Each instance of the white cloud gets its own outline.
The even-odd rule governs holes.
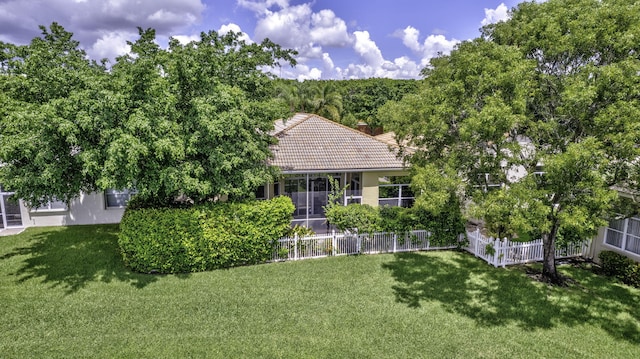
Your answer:
[[[130,46],[126,43],[134,38],[135,34],[123,32],[111,32],[105,34],[98,39],[96,41],[87,52],[91,57],[99,59],[105,58],[112,59],[118,56],[126,54],[130,51]]]
[[[285,8],[289,6],[289,0],[266,0],[260,1],[242,0],[238,0],[237,2],[239,6],[250,10],[258,14],[264,14],[269,12],[269,9],[276,5],[281,8]]]
[[[481,25],[484,26],[489,24],[496,23],[502,21],[507,20],[509,16],[508,12],[508,8],[503,2],[495,9],[484,9],[485,13],[485,18],[481,21]]]
[[[347,29],[346,23],[341,19],[336,17],[334,12],[330,10],[321,10],[320,12],[312,14],[311,18],[310,37],[316,43],[323,46],[328,46],[343,47],[348,45],[351,41]]]
[[[172,37],[179,41],[182,45],[185,45],[195,41],[200,41],[200,39],[201,39],[199,35],[174,35]]]
[[[460,41],[456,39],[448,39],[443,35],[440,34],[436,35],[432,34],[427,37],[422,44],[419,42],[420,32],[416,28],[409,26],[404,29],[400,35],[402,38],[403,44],[410,49],[421,56],[421,62],[422,66],[428,64],[430,59],[439,55],[440,54],[448,54]]]
[[[345,47],[350,45],[352,41],[348,32],[346,24],[343,20],[337,17],[333,11],[325,9],[315,13],[311,7],[313,3],[304,3],[299,5],[283,7],[278,11],[272,11],[268,10],[259,15],[254,33],[257,41],[268,38],[286,48],[294,49],[299,52],[299,60],[304,61],[308,59],[320,59],[325,51],[322,47]]]
[[[253,42],[249,36],[249,35],[242,31],[242,30],[239,25],[233,23],[229,23],[229,24],[222,25],[218,31],[217,31],[220,35],[224,35],[231,31],[238,33],[241,33],[240,38],[240,40],[243,40],[248,44],[254,43]]]
[[[370,39],[370,35],[368,31],[356,31],[353,33],[355,37],[354,49],[361,57],[365,61],[366,65],[373,67],[380,67],[384,63],[384,59],[381,52],[374,41]]]
[[[87,47],[87,52],[95,54],[120,53],[124,45],[118,43],[139,27],[154,28],[159,38],[167,37],[174,32],[196,25],[200,22],[205,6],[201,0],[138,0],[134,1],[124,0],[94,1],[70,0],[1,0],[0,5],[0,33],[5,41],[21,44],[27,43],[35,37],[40,35],[39,24],[48,25],[55,21],[74,34],[74,38]],[[110,51],[108,46],[114,46]]]

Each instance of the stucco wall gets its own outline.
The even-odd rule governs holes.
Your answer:
[[[607,250],[615,252],[625,256],[637,262],[640,262],[640,256],[630,252],[622,250],[622,249],[608,244],[604,242],[604,236],[606,231],[606,227],[601,227],[599,231],[597,236],[592,243],[591,251],[591,255],[594,262],[601,263],[598,257],[600,252]]]
[[[72,201],[68,209],[63,211],[32,211],[21,202],[21,210],[23,226],[27,227],[36,226],[86,225],[93,224],[119,223],[124,213],[124,208],[106,208],[104,193],[100,192],[99,193],[81,194],[80,197]]]
[[[403,171],[387,171],[383,172],[382,171],[378,172],[363,172],[363,184],[362,193],[363,195],[362,204],[367,204],[376,207],[378,206],[379,192],[379,178],[386,176],[407,176],[409,172]]]

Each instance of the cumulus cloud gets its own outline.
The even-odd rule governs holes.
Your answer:
[[[330,10],[321,10],[320,12],[312,14],[311,18],[310,35],[312,40],[320,45],[325,46],[343,47],[348,45],[351,41],[347,29],[346,23],[341,19],[335,16],[334,12]]]
[[[94,56],[111,56],[122,53],[127,41],[137,38],[136,27],[155,28],[158,37],[168,37],[172,33],[200,23],[205,6],[201,0],[140,0],[134,1],[118,0],[94,1],[72,0],[50,0],[46,1],[28,0],[2,0],[0,4],[0,35],[4,41],[22,44],[27,43],[33,38],[41,34],[38,25],[48,25],[55,21],[73,33],[75,38],[84,46],[88,53]]]
[[[229,24],[222,25],[218,31],[217,31],[220,35],[224,35],[231,31],[232,31],[236,33],[241,33],[240,38],[240,40],[243,40],[248,44],[254,43],[253,42],[249,36],[249,35],[242,31],[242,30],[239,25],[233,23],[229,23]]]
[[[421,63],[423,66],[427,64],[431,58],[438,56],[440,54],[448,54],[460,41],[456,39],[448,39],[443,35],[440,34],[436,35],[432,34],[426,37],[422,43],[419,42],[420,33],[419,30],[411,26],[409,26],[403,30],[401,34],[403,44],[417,54],[421,55]]]
[[[322,47],[344,47],[349,45],[351,41],[346,24],[342,19],[338,18],[332,10],[325,9],[314,13],[311,2],[293,6],[283,6],[279,11],[261,10],[270,4],[268,0],[256,11],[258,16],[254,36],[257,41],[268,38],[284,47],[297,50],[301,58],[320,59],[324,52]]]
[[[366,65],[373,67],[379,67],[384,63],[384,59],[381,52],[374,41],[370,37],[369,31],[356,31],[352,34],[354,34],[355,38],[354,49],[361,57],[365,62]]]
[[[289,0],[264,0],[260,1],[242,0],[238,0],[237,2],[239,6],[250,10],[258,14],[264,14],[270,11],[269,9],[273,7],[273,6],[277,6],[281,8],[285,8],[289,6]]]
[[[485,18],[481,21],[481,25],[484,26],[489,24],[496,23],[502,21],[507,20],[509,16],[508,12],[508,8],[503,2],[495,9],[484,9],[485,13]]]
[[[126,42],[134,35],[126,32],[109,32],[98,38],[91,48],[86,51],[93,58],[101,59],[105,58],[109,59],[113,59],[118,56],[124,55],[130,51],[130,47]]]
[[[335,68],[339,78],[351,79],[376,77],[383,78],[408,79],[414,79],[419,77],[420,67],[412,60],[406,56],[402,56],[391,61],[385,60],[378,66],[374,66],[365,64],[350,64],[345,68]]]
[[[175,35],[171,37],[175,38],[179,42],[184,45],[188,44],[195,41],[197,42],[198,41],[201,39],[199,35]]]

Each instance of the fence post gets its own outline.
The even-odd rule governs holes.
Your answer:
[[[357,242],[356,247],[357,253],[360,254],[361,252],[361,236],[357,231],[356,233]]]
[[[298,235],[296,232],[294,235],[294,260],[297,260],[298,258]]]
[[[504,245],[500,247],[500,253],[498,257],[498,259],[502,261],[502,267],[505,268],[506,268],[507,253],[507,247],[508,249],[511,245],[511,242],[506,239],[508,238],[504,238],[503,240]]]
[[[500,239],[498,238],[494,238],[493,241],[493,246],[494,250],[493,257],[493,263],[494,267],[498,267],[499,266],[498,259],[498,253],[500,249],[499,247]]]
[[[337,240],[335,230],[334,228],[332,231],[332,256],[335,256],[336,254]]]
[[[393,253],[396,253],[397,249],[397,233],[394,232],[393,237]]]
[[[477,228],[474,235],[474,239],[472,251],[475,256],[477,257],[479,256],[478,251],[478,244],[480,236],[480,232],[479,228]]]

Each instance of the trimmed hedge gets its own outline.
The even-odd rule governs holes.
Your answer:
[[[271,259],[274,241],[286,235],[290,228],[294,207],[289,197],[278,197],[271,200],[239,203],[215,203],[184,208],[173,208],[151,209],[147,208],[127,209],[120,224],[119,245],[126,265],[135,271],[149,273],[174,273],[195,272],[264,262]]]
[[[454,203],[436,215],[427,210],[419,207],[406,208],[400,207],[383,206],[375,208],[367,205],[351,204],[347,206],[333,205],[326,208],[326,215],[328,222],[340,230],[357,231],[361,233],[371,233],[377,231],[403,233],[413,230],[422,229],[431,232],[430,240],[433,245],[440,246],[455,244],[460,246],[459,235],[464,233],[464,222],[458,205]]]
[[[603,251],[598,255],[601,262],[601,266],[605,274],[610,276],[614,276],[627,284],[640,288],[640,263],[637,263],[631,259],[613,251]]]

